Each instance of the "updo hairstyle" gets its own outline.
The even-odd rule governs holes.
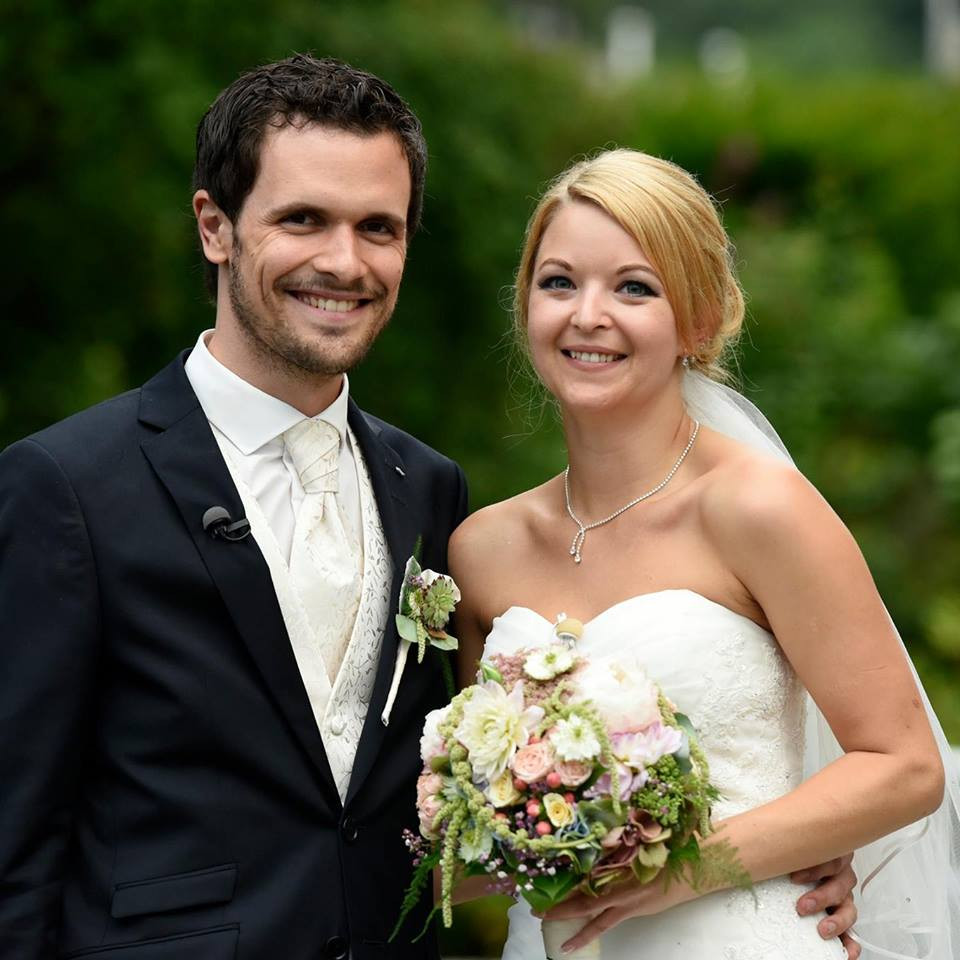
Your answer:
[[[611,149],[571,166],[552,182],[538,203],[528,225],[514,289],[514,330],[523,351],[529,355],[526,335],[530,289],[535,262],[545,230],[562,204],[575,200],[594,203],[615,220],[636,241],[661,277],[676,320],[678,333],[691,358],[691,366],[716,380],[730,379],[721,361],[739,335],[744,315],[743,294],[734,273],[732,245],[724,229],[712,199],[690,174],[675,164],[633,149]]]

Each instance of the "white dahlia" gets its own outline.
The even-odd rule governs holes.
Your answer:
[[[473,696],[465,705],[462,719],[455,732],[455,737],[467,748],[475,782],[493,782],[506,770],[516,750],[527,743],[530,735],[544,715],[543,708],[536,706],[524,707],[523,682],[518,682],[509,694],[496,682],[488,681],[474,688]]]

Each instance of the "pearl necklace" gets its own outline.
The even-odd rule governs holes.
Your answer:
[[[569,483],[569,463],[564,472],[564,488],[567,513],[579,529],[573,539],[569,552],[577,565],[582,561],[581,553],[587,531],[601,526],[613,520],[629,509],[657,493],[669,483],[691,450],[699,432],[701,422],[694,420],[694,428],[684,449],[664,479],[653,488],[632,500],[605,518],[585,525],[574,513],[571,503]]]

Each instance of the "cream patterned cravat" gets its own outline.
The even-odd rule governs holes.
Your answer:
[[[353,629],[361,594],[361,548],[346,531],[337,500],[340,434],[334,426],[322,420],[309,419],[302,421],[283,433],[284,443],[304,488],[304,497],[297,514],[290,557],[290,572],[293,583],[304,605],[331,683],[335,680]]]

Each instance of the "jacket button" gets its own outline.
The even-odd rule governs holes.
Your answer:
[[[334,716],[330,722],[330,728],[331,732],[334,736],[338,736],[342,735],[345,729],[345,723],[342,717],[338,716]]]
[[[359,829],[356,823],[351,817],[346,816],[341,824],[341,836],[346,843],[353,843],[358,839],[359,833]]]
[[[346,940],[342,937],[338,936],[334,936],[327,941],[324,950],[324,954],[325,960],[345,960],[348,956],[348,945]]]

